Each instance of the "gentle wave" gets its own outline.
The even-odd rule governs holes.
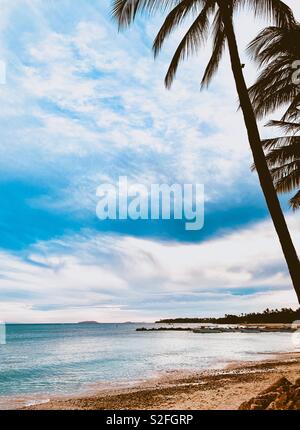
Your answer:
[[[98,383],[105,387],[113,383],[123,383],[144,380],[162,372],[174,370],[188,371],[223,368],[227,364],[233,362],[259,360],[281,352],[292,352],[296,350],[290,333],[231,333],[197,334],[190,332],[137,332],[136,328],[142,326],[134,324],[103,324],[89,325],[67,324],[53,324],[51,325],[12,325],[7,327],[7,344],[0,347],[0,404],[5,404],[7,398],[24,398],[27,402],[48,401],[48,396],[77,393]]]

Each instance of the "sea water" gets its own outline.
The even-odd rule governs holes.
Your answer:
[[[138,382],[162,373],[175,370],[187,371],[222,368],[230,362],[260,360],[280,352],[293,352],[297,350],[290,333],[223,333],[199,334],[184,331],[180,332],[172,331],[138,332],[137,327],[152,327],[147,324],[46,324],[44,325],[7,325],[6,330],[6,345],[0,345],[0,408],[10,407],[14,398],[31,403],[47,401],[47,396],[69,394],[75,394],[95,384],[108,387],[113,383],[127,383]]]

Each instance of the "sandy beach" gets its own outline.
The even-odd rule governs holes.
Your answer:
[[[28,409],[58,410],[56,409],[71,410],[128,410],[132,409],[143,410],[170,410],[174,409],[185,410],[236,410],[244,402],[257,395],[274,383],[281,377],[285,377],[293,383],[300,377],[300,353],[284,353],[266,360],[257,362],[232,363],[223,370],[192,373],[171,372],[163,376],[129,388],[117,388],[106,390],[95,390],[92,394],[71,398],[55,398],[44,404],[32,406]]]

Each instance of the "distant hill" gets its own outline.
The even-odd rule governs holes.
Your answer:
[[[163,319],[155,322],[158,323],[178,323],[182,324],[191,323],[200,323],[229,324],[247,324],[266,323],[292,323],[297,320],[300,320],[300,308],[296,310],[293,310],[289,308],[284,308],[280,309],[272,310],[267,309],[261,313],[252,313],[237,315],[233,315],[227,314],[223,317],[219,318],[185,318]]]
[[[101,324],[99,322],[95,321],[81,321],[83,322],[78,322],[78,324],[87,324],[85,325],[92,324]]]

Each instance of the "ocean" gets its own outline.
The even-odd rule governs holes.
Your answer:
[[[47,400],[47,396],[76,394],[96,386],[109,387],[112,383],[125,384],[140,382],[164,372],[179,370],[189,371],[207,369],[220,369],[230,362],[260,360],[280,352],[293,352],[297,350],[290,333],[229,333],[195,334],[191,332],[136,332],[137,327],[151,327],[151,324],[47,324],[43,325],[7,325],[7,343],[0,346],[0,408],[4,409]]]

